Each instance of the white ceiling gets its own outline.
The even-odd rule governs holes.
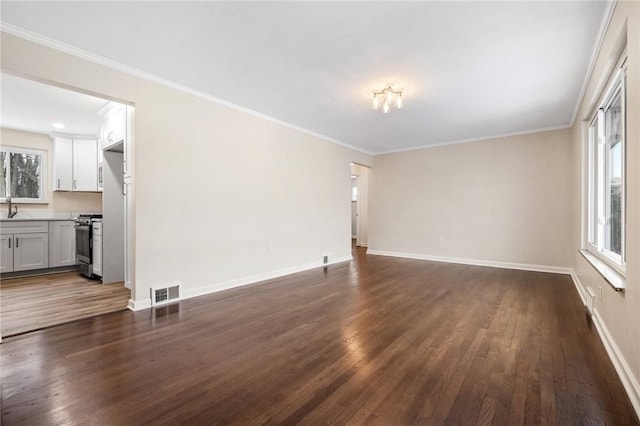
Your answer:
[[[99,135],[102,119],[98,112],[107,102],[106,100],[48,85],[1,73],[0,78],[2,95],[1,100],[2,113],[0,123],[2,127],[39,133],[48,134],[53,131],[57,132],[81,135]],[[65,125],[64,129],[53,128],[53,123],[61,123]]]
[[[373,153],[570,126],[611,2],[596,1],[430,2],[53,2],[2,1],[2,21],[14,28],[26,30],[300,127]],[[405,90],[405,108],[386,115],[370,109],[371,92],[389,83]]]

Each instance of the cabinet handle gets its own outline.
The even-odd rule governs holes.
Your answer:
[[[20,238],[16,237],[16,241],[15,248],[19,248],[19,239]]]
[[[103,166],[100,166],[99,169],[99,182],[102,187],[103,179]]]
[[[128,184],[124,183],[122,185],[122,195],[124,196],[128,195],[126,193],[126,185]]]
[[[60,189],[60,182],[61,184],[59,177],[57,180],[57,189]]]
[[[11,246],[11,242],[12,238],[8,238],[8,247],[10,250]]]
[[[75,178],[73,181],[73,188],[76,189],[77,189],[77,181]]]

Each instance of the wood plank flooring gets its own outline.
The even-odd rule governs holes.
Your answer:
[[[356,260],[193,299],[159,309],[109,314],[7,339],[1,346],[2,424],[106,424],[110,425],[175,424],[300,424],[461,425],[576,424],[637,425],[637,420],[619,380],[568,276],[364,255],[360,248]]]
[[[130,291],[124,287],[124,283],[117,283],[102,285],[99,281],[87,279],[77,272],[66,272],[39,276],[5,279],[0,280],[0,328],[3,338],[14,335],[76,320],[126,309],[130,295]]]

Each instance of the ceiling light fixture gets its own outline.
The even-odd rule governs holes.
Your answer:
[[[382,112],[387,114],[390,110],[392,105],[398,109],[403,108],[404,104],[402,94],[402,90],[394,90],[391,85],[387,85],[387,87],[380,91],[374,91],[373,94],[372,105],[372,109],[379,110],[382,101]]]
[[[66,126],[62,123],[61,123],[55,122],[57,123],[53,123],[52,126],[53,127],[57,129],[64,129],[65,127]]]

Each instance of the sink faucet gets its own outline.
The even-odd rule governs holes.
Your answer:
[[[18,207],[14,205],[12,209],[12,202],[11,197],[9,194],[6,198],[6,202],[8,203],[8,218],[12,218],[16,215],[18,211]]]

